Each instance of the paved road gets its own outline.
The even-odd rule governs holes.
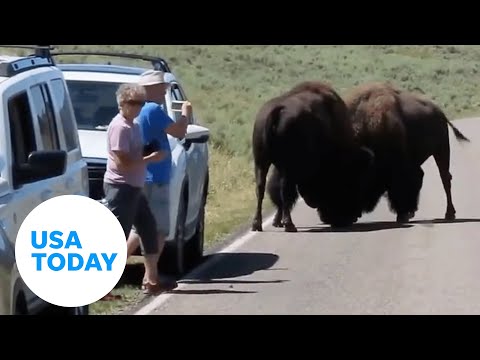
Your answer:
[[[334,232],[320,223],[314,211],[301,203],[294,211],[293,218],[299,228],[299,233],[288,234],[268,226],[264,232],[256,235],[233,253],[217,255],[223,257],[217,264],[185,281],[186,285],[161,301],[150,313],[155,315],[174,314],[480,314],[480,194],[478,185],[480,181],[480,119],[466,119],[454,122],[473,142],[469,144],[458,144],[451,134],[452,153],[453,197],[457,212],[457,222],[448,224],[432,221],[443,217],[445,209],[445,195],[432,158],[424,165],[425,177],[420,203],[420,209],[413,223],[401,229],[393,223],[394,217],[389,211],[385,202],[381,203],[374,213],[361,219],[361,223],[349,232]]]

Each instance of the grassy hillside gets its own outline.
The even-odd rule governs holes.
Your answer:
[[[350,86],[372,80],[389,80],[404,88],[422,91],[444,107],[447,114],[452,118],[476,114],[480,109],[480,92],[477,87],[480,82],[480,46],[259,46],[159,46],[143,45],[129,46],[117,45],[103,46],[80,45],[76,46],[59,46],[63,50],[69,49],[84,50],[96,49],[146,53],[166,58],[182,82],[201,121],[212,130],[211,153],[211,190],[207,213],[207,242],[214,243],[234,227],[252,219],[255,203],[255,196],[250,147],[250,139],[253,119],[260,105],[269,98],[304,80],[317,79],[330,82],[341,93]],[[67,61],[105,60],[104,58],[68,57]],[[137,62],[121,61],[119,63],[142,64]]]

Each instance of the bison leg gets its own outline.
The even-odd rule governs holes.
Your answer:
[[[409,204],[412,197],[412,190],[410,185],[409,187],[409,179],[410,175],[407,170],[407,166],[397,163],[392,172],[389,180],[387,184],[387,194],[390,205],[390,209],[397,214],[397,223],[405,223],[409,221],[411,217],[411,210]]]
[[[454,220],[456,216],[456,212],[455,208],[453,204],[451,192],[451,184],[452,176],[449,169],[450,165],[450,149],[448,141],[441,149],[434,154],[434,158],[438,168],[439,172],[446,196],[447,202],[447,206],[445,216],[445,220]]]
[[[255,167],[256,192],[257,201],[257,205],[255,214],[252,225],[252,231],[263,231],[262,226],[262,205],[265,193],[266,179],[270,164],[264,164],[260,165],[256,164]]]
[[[292,220],[291,215],[291,211],[296,201],[298,195],[295,182],[287,176],[282,174],[280,177],[280,190],[281,198],[282,222],[286,232],[297,232],[297,229]]]
[[[273,167],[271,176],[269,178],[267,184],[267,191],[269,195],[272,202],[276,208],[276,212],[273,221],[273,227],[283,227],[282,219],[283,215],[283,210],[282,212],[283,204],[281,194],[281,179],[280,174],[277,168]]]
[[[289,179],[285,179],[285,182],[278,169],[274,167],[267,184],[267,191],[273,204],[274,204],[277,210],[273,222],[273,227],[282,227],[285,225],[284,220],[284,208],[286,207],[290,213],[299,196],[295,182]]]
[[[379,174],[373,178],[367,186],[367,188],[363,197],[363,207],[362,212],[370,213],[374,211],[378,204],[382,196],[386,192],[385,181]]]
[[[423,171],[420,166],[415,168],[401,167],[395,171],[388,187],[388,195],[392,209],[397,213],[397,223],[403,223],[407,222],[414,216],[418,206],[419,195],[423,182]]]

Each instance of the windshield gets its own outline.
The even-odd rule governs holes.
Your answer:
[[[67,82],[77,122],[78,129],[85,130],[106,130],[113,117],[118,113],[118,108],[116,100],[116,92],[121,83],[85,81],[66,80]]]

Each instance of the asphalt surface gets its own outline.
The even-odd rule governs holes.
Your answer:
[[[480,194],[478,188],[480,177],[480,119],[464,119],[455,121],[456,126],[473,142],[459,144],[450,132],[452,154],[451,164],[453,201],[457,211],[457,220],[450,223],[442,222],[446,207],[444,191],[433,158],[424,163],[425,176],[418,212],[410,224],[400,227],[394,223],[395,218],[383,200],[372,214],[364,216],[350,232],[334,232],[320,222],[314,210],[309,208],[302,202],[294,210],[293,219],[300,231],[293,234],[267,226],[262,233],[257,233],[234,252],[221,254],[221,259],[200,273],[183,280],[183,286],[149,308],[148,313],[154,315],[179,314],[480,314]]]

